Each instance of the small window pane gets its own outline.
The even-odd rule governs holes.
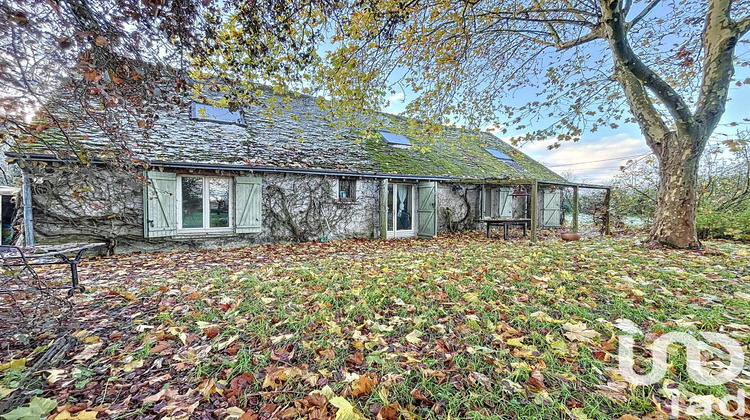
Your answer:
[[[214,179],[208,179],[209,185],[209,205],[210,227],[212,228],[223,227],[229,227],[229,179]]]
[[[182,177],[182,228],[190,229],[191,228],[203,228],[203,179],[196,177]]]
[[[357,181],[352,180],[341,179],[339,182],[339,200],[354,200],[355,196],[355,182]]]

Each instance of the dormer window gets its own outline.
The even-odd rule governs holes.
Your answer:
[[[525,172],[523,168],[522,168],[509,156],[503,152],[495,148],[489,147],[482,148],[500,161],[506,164],[512,168],[519,172]]]
[[[400,148],[410,148],[411,144],[408,138],[402,135],[398,134],[394,134],[387,131],[379,130],[378,131],[389,146]]]
[[[245,127],[246,123],[244,117],[240,111],[231,111],[226,108],[217,107],[207,104],[203,104],[193,101],[191,104],[191,119],[199,121],[205,121],[224,124],[233,124]]]

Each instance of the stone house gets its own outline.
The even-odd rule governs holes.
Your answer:
[[[232,111],[187,99],[178,104],[161,104],[145,128],[141,121],[127,121],[131,141],[127,144],[115,144],[95,128],[75,131],[77,159],[73,159],[65,141],[51,134],[42,141],[20,141],[6,154],[24,172],[24,186],[33,210],[27,213],[26,233],[39,243],[101,241],[109,243],[109,252],[237,246],[286,240],[303,241],[347,237],[380,237],[391,238],[432,237],[439,232],[481,228],[480,219],[529,217],[529,200],[524,196],[516,196],[514,186],[506,181],[517,179],[564,183],[560,176],[489,133],[470,132],[448,127],[431,137],[413,121],[385,114],[376,116],[375,129],[356,129],[332,121],[311,96],[289,97],[284,107],[274,110],[259,106]],[[560,189],[541,186],[538,198],[538,227],[561,226]]]

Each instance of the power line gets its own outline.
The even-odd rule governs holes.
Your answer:
[[[651,152],[641,154],[637,155],[625,156],[616,158],[612,158],[597,160],[582,162],[554,165],[545,165],[549,168],[580,165],[584,164],[601,162],[619,160],[634,158],[641,157],[651,154]]]

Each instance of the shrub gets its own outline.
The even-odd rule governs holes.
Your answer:
[[[698,234],[700,239],[712,239],[719,238],[750,242],[750,208],[745,208],[744,210],[732,212],[719,212],[708,210],[700,211],[697,216]]]

